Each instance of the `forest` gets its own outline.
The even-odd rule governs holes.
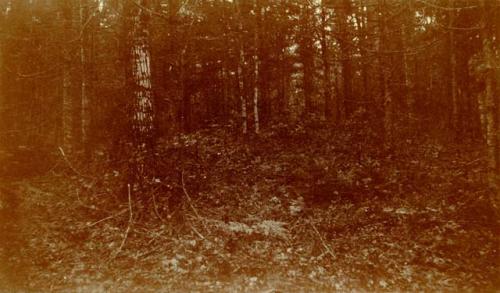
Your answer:
[[[0,0],[0,292],[499,292],[500,283],[500,0]]]

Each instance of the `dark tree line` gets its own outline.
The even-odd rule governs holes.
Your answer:
[[[66,153],[93,158],[97,151],[120,153],[125,145],[133,153],[136,172],[148,167],[145,161],[159,139],[179,133],[189,133],[203,128],[228,126],[241,136],[252,136],[278,123],[292,124],[311,119],[323,120],[333,129],[345,129],[346,122],[356,118],[368,121],[387,146],[404,137],[429,135],[457,141],[471,140],[482,141],[488,153],[491,187],[496,188],[499,178],[499,75],[500,1],[494,0],[274,0],[1,0],[0,8],[0,138],[6,151],[30,146],[48,152],[61,147]]]

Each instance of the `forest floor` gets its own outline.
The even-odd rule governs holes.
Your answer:
[[[23,179],[3,178],[0,185],[0,246],[2,254],[0,273],[0,292],[365,292],[401,291],[406,292],[500,292],[500,222],[489,203],[482,152],[473,143],[460,146],[428,140],[416,141],[406,140],[390,151],[370,145],[365,136],[344,135],[298,127],[291,131],[276,127],[264,133],[257,139],[244,143],[220,130],[205,131],[162,142],[157,163],[160,172],[151,182],[141,202],[135,201],[136,191],[123,188],[121,168],[101,167],[85,168],[67,158],[61,158],[57,166],[45,174]]]

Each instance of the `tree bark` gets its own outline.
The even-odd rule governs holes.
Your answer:
[[[487,0],[481,0],[482,11],[481,24],[481,28],[482,53],[484,57],[484,69],[485,67],[484,78],[485,87],[484,94],[484,105],[486,128],[486,139],[488,159],[488,178],[490,186],[496,192],[492,202],[496,205],[497,210],[500,209],[500,192],[498,182],[499,177],[498,158],[498,113],[495,109],[499,106],[497,98],[494,94],[495,72],[495,58],[493,45],[494,39],[492,33],[494,22],[490,9],[495,9],[490,7]]]
[[[381,66],[380,71],[381,77],[383,98],[384,112],[384,124],[385,138],[387,143],[391,144],[393,135],[393,105],[392,96],[390,91],[388,74],[389,72],[389,62],[387,62],[388,57],[386,56],[387,52],[387,19],[386,12],[387,14],[386,0],[379,0],[379,24],[380,28],[379,45],[379,57],[380,59],[379,63]]]
[[[342,5],[343,6],[338,12],[338,23],[340,31],[340,37],[339,42],[341,55],[342,75],[342,82],[343,92],[341,98],[338,102],[339,111],[339,118],[342,122],[345,118],[346,114],[350,112],[352,107],[348,107],[347,104],[352,105],[352,101],[353,97],[352,92],[352,68],[350,44],[351,41],[349,29],[350,25],[351,4],[350,0],[343,0]]]
[[[449,29],[449,41],[450,69],[451,73],[450,78],[450,87],[452,107],[451,118],[451,124],[454,138],[456,138],[459,130],[458,127],[458,123],[459,119],[458,114],[459,108],[457,94],[457,75],[456,77],[457,65],[455,47],[455,33],[453,29]],[[454,27],[455,11],[451,10],[449,17],[449,27]],[[455,1],[450,0],[451,7],[454,8],[455,6]]]
[[[327,36],[326,28],[327,22],[327,13],[326,9],[322,4],[321,11],[321,54],[323,66],[323,88],[324,104],[324,115],[326,120],[335,123],[336,121],[336,113],[331,109],[336,107],[332,103],[332,91],[331,70]]]
[[[367,49],[368,45],[367,41],[368,37],[368,19],[369,7],[366,5],[364,0],[359,0],[359,5],[358,9],[356,13],[357,17],[359,42],[360,49],[359,51],[361,62],[361,73],[362,83],[363,87],[361,95],[363,101],[367,101],[371,99],[372,95],[369,91],[369,86],[368,73],[369,75],[368,62]]]
[[[4,132],[5,123],[4,119],[5,105],[6,100],[5,99],[4,76],[4,65],[3,58],[4,44],[4,40],[3,36],[0,36],[0,132]],[[0,19],[0,27],[3,27],[4,23],[3,19]],[[0,30],[0,35],[2,32],[0,28]],[[1,145],[0,145],[0,147],[5,147]]]
[[[262,14],[260,2],[259,0],[254,0],[254,8],[256,15],[256,19],[254,33],[254,83],[253,94],[254,94],[253,98],[254,114],[254,129],[256,134],[259,134],[260,130],[259,112],[260,82],[260,74],[259,70],[260,64],[259,52],[260,54],[259,32],[261,21],[261,16]]]
[[[192,118],[191,95],[188,90],[188,78],[186,75],[186,69],[188,65],[186,61],[186,55],[187,51],[188,43],[186,43],[186,47],[182,50],[180,60],[180,74],[179,78],[181,82],[181,88],[182,110],[181,108],[182,116],[182,125],[184,132],[189,133],[192,129]],[[189,42],[187,39],[186,42]]]
[[[80,90],[81,98],[80,96],[81,108],[81,142],[86,154],[88,151],[88,134],[90,126],[90,117],[89,102],[88,89],[87,62],[88,52],[87,48],[88,42],[88,35],[86,26],[92,19],[93,15],[89,15],[87,14],[89,2],[85,0],[80,0],[79,3],[80,30],[82,34],[80,40],[80,63],[81,79]]]
[[[304,100],[305,113],[311,113],[313,108],[312,101],[314,86],[314,42],[311,30],[311,14],[309,4],[305,3],[303,7],[301,29],[302,27],[300,47],[300,51],[303,73],[302,85],[303,90]]]
[[[244,85],[244,73],[243,69],[245,64],[245,55],[243,39],[243,22],[241,8],[241,0],[240,0],[235,3],[237,11],[239,36],[238,37],[238,63],[237,70],[238,90],[238,94],[240,98],[241,109],[242,131],[243,134],[246,135],[248,131],[248,122],[247,107],[247,103]]]
[[[66,152],[71,152],[73,147],[73,126],[74,104],[73,98],[71,95],[71,77],[70,73],[71,67],[71,62],[70,45],[67,41],[71,38],[72,16],[72,9],[69,1],[61,1],[60,5],[63,27],[62,54],[61,80],[62,86],[62,128],[61,126],[62,134],[62,146]]]
[[[154,125],[153,98],[151,68],[151,59],[149,33],[149,20],[150,16],[143,7],[149,7],[148,0],[141,0],[140,3],[141,8],[137,7],[132,4],[127,3],[128,21],[131,26],[128,35],[128,47],[130,59],[129,78],[127,78],[128,86],[132,95],[132,131],[134,135],[134,160],[132,168],[133,178],[137,183],[141,183],[150,171],[148,169],[152,153],[149,153],[154,145]]]
[[[402,39],[403,59],[404,81],[405,87],[407,114],[408,126],[412,127],[413,123],[415,119],[414,114],[414,106],[415,102],[414,93],[414,84],[411,72],[411,59],[408,53],[408,51],[413,43],[414,19],[414,15],[413,0],[408,0],[407,7],[407,12],[404,20],[402,23]]]

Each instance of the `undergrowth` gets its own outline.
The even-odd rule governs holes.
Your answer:
[[[19,222],[26,239],[25,250],[11,255],[26,265],[27,287],[43,291],[88,292],[279,292],[384,291],[491,291],[499,288],[499,222],[489,202],[482,151],[471,145],[460,146],[429,139],[401,139],[389,146],[369,127],[356,127],[364,131],[346,133],[313,123],[293,126],[278,124],[256,137],[244,140],[222,129],[214,128],[161,141],[156,149],[154,174],[139,189],[127,184],[126,162],[106,162],[102,160],[83,166],[68,160],[42,176],[16,182],[13,186],[26,197],[18,211],[28,214]]]

